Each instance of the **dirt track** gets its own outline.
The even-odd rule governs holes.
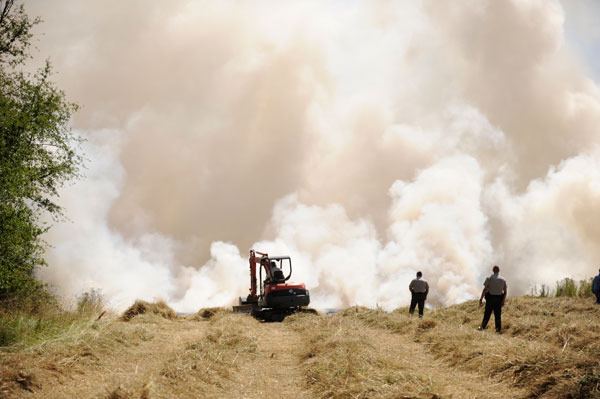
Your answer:
[[[140,317],[130,322],[112,321],[100,327],[95,335],[87,335],[66,346],[50,346],[33,352],[5,356],[4,360],[12,366],[12,371],[3,370],[3,398],[191,398],[206,397],[239,398],[287,398],[336,397],[335,388],[327,395],[312,388],[316,374],[307,373],[303,365],[311,356],[327,356],[316,354],[306,354],[310,339],[290,323],[259,323],[245,316],[225,315],[216,321],[166,320],[156,317]],[[369,349],[369,355],[381,367],[389,367],[389,381],[375,387],[366,385],[360,397],[451,398],[497,398],[523,397],[521,393],[508,386],[500,385],[479,375],[458,370],[430,355],[425,344],[416,342],[411,337],[358,323],[352,330],[359,330]],[[347,335],[357,332],[345,330],[340,326],[324,332],[330,335]],[[342,381],[341,384],[361,383],[361,373],[352,376],[356,381]],[[403,395],[402,386],[419,388],[407,390]],[[349,373],[340,378],[350,379]],[[337,397],[355,397],[346,394]]]

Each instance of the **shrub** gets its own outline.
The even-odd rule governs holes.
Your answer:
[[[556,283],[556,290],[555,297],[577,297],[578,290],[576,282],[570,278],[566,278]]]
[[[592,284],[592,279],[584,280],[577,282],[570,278],[566,278],[561,280],[556,283],[556,290],[555,297],[579,297],[584,298],[592,296],[591,288]]]
[[[578,297],[585,298],[593,296],[592,289],[592,283],[593,279],[589,278],[591,279],[585,280],[580,280],[577,295]]]

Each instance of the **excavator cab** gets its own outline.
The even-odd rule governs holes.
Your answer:
[[[266,273],[268,273],[268,277],[262,283],[283,283],[288,280],[291,276],[291,259],[288,257],[278,257],[276,258],[269,258],[265,261],[266,265],[264,268]],[[287,269],[289,272],[287,276],[284,275],[284,264],[287,264]],[[283,261],[287,260],[287,262]]]
[[[245,299],[241,298],[238,306],[234,306],[234,311],[249,313],[258,318],[267,321],[281,321],[288,315],[297,311],[310,304],[309,293],[304,284],[288,282],[292,275],[292,259],[288,256],[270,256],[266,254],[251,250],[249,259],[250,267],[250,278],[251,282],[250,293]],[[261,282],[259,288],[257,282]],[[258,280],[256,275],[258,271]]]

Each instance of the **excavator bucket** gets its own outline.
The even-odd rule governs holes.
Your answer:
[[[255,306],[251,304],[243,304],[239,305],[233,306],[233,313],[238,313],[251,314]]]
[[[247,298],[239,297],[238,305],[233,306],[233,312],[236,313],[252,314],[257,309],[258,305],[258,299],[250,294]]]

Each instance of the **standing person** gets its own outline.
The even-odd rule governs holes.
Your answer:
[[[484,316],[479,330],[485,330],[486,328],[492,312],[494,313],[495,321],[495,329],[497,333],[501,333],[501,312],[504,305],[507,294],[507,285],[505,280],[499,276],[499,267],[495,265],[493,268],[493,274],[485,280],[479,303],[480,308],[483,304],[483,298],[486,298]]]
[[[600,269],[598,275],[594,277],[592,284],[592,292],[595,294],[596,298],[596,304],[600,304]]]
[[[414,314],[415,307],[418,305],[418,310],[419,318],[423,317],[425,301],[427,297],[429,289],[428,283],[422,279],[422,272],[418,271],[416,275],[416,279],[413,279],[409,285],[409,289],[412,295],[411,303],[410,305],[409,312],[411,315]]]

